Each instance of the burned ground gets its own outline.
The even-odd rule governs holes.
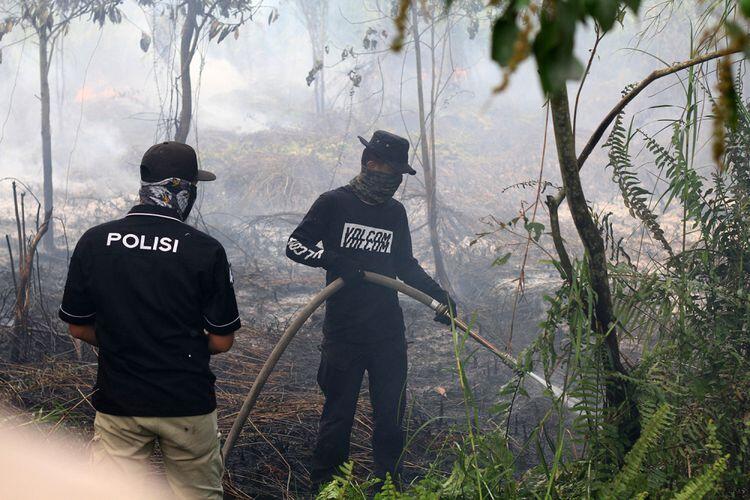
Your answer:
[[[317,137],[257,134],[248,137],[210,136],[211,145],[203,159],[225,175],[205,190],[191,223],[217,237],[225,245],[233,265],[236,291],[244,325],[231,352],[214,358],[221,429],[226,435],[261,365],[295,312],[324,285],[323,272],[294,264],[283,256],[285,239],[318,193],[346,180],[353,169],[342,166],[331,174],[339,147],[315,148]],[[492,166],[482,167],[487,175],[447,187],[441,225],[444,251],[460,304],[460,313],[495,344],[505,349],[512,336],[512,350],[516,355],[537,336],[545,309],[543,296],[556,288],[560,280],[551,264],[535,264],[541,255],[533,244],[525,271],[524,293],[516,303],[518,269],[527,239],[524,227],[516,227],[518,235],[502,230],[498,221],[514,217],[510,205],[496,218],[483,217],[494,203],[492,194],[503,182],[522,181],[535,161],[529,159],[526,167],[517,171],[517,179],[492,179]],[[31,320],[32,352],[27,363],[0,365],[2,403],[22,412],[21,421],[56,431],[66,430],[80,436],[83,450],[91,436],[93,412],[89,399],[95,377],[95,353],[87,346],[75,346],[56,317],[70,250],[81,233],[90,226],[122,215],[133,201],[132,193],[116,194],[102,201],[93,193],[82,192],[68,203],[65,231],[58,240],[58,253],[40,255]],[[308,467],[323,399],[316,384],[323,309],[316,312],[291,344],[261,396],[228,463],[227,491],[237,496],[309,496]],[[430,465],[450,469],[452,444],[467,429],[466,402],[457,377],[454,339],[450,329],[433,322],[429,309],[402,297],[409,349],[407,480],[420,476]],[[511,420],[496,419],[496,404],[504,399],[498,391],[514,374],[471,341],[461,354],[482,428],[507,428],[511,446],[519,452],[549,404],[535,385],[525,383],[529,396],[516,399]],[[418,184],[399,194],[410,215],[416,256],[428,270],[432,265]],[[370,412],[364,383],[352,441],[352,456],[362,477],[370,471]],[[13,285],[7,264],[0,267],[3,284],[1,358],[6,359]],[[477,162],[486,144],[469,145],[456,151],[457,161]],[[516,453],[518,474],[538,463],[535,449]],[[493,259],[509,251],[515,254],[505,266],[492,266]],[[523,193],[511,192],[504,197],[521,201]],[[474,242],[480,232],[488,234]],[[458,211],[454,206],[472,207]]]
[[[227,492],[238,497],[277,497],[281,495],[302,498],[309,496],[308,468],[323,398],[315,382],[321,336],[322,311],[318,310],[295,338],[264,390],[227,465]],[[464,401],[455,372],[454,344],[450,330],[432,321],[429,310],[410,300],[402,300],[406,318],[410,360],[408,419],[409,447],[405,456],[407,479],[416,478],[435,462],[449,468],[451,443],[465,426]],[[35,425],[47,432],[68,431],[80,439],[83,454],[91,437],[94,411],[89,402],[97,368],[95,352],[87,346],[80,346],[80,360],[72,342],[61,334],[55,336],[56,355],[50,355],[47,340],[38,343],[32,361],[22,364],[3,363],[0,370],[2,404],[22,413],[13,425]],[[239,303],[246,325],[238,332],[235,348],[227,354],[215,357],[211,365],[217,376],[217,394],[221,430],[226,435],[253,380],[294,311],[323,284],[319,273],[298,273],[294,278],[260,275],[252,269],[236,268]],[[503,424],[492,420],[491,406],[498,401],[497,391],[513,374],[484,352],[477,351],[466,364],[483,427]],[[371,422],[366,383],[363,388],[352,438],[352,456],[359,474],[365,477],[371,470],[370,444]],[[544,404],[533,399],[521,402],[511,424],[511,438],[522,444]],[[48,276],[57,275],[58,279],[48,281],[61,283],[64,269],[61,265],[48,268]],[[535,461],[530,454],[526,463],[519,463],[519,472]],[[10,329],[4,326],[2,338],[9,338]],[[59,297],[60,289],[49,291],[50,297]],[[46,309],[54,310],[54,301],[50,299]],[[59,332],[63,329],[55,318],[54,322]],[[40,326],[33,334],[43,332]]]

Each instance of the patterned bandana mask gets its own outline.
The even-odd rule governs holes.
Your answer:
[[[188,181],[177,178],[169,178],[156,182],[146,182],[142,181],[139,193],[141,204],[165,207],[175,210],[183,221],[187,219],[197,195],[197,187]]]
[[[392,174],[369,170],[363,167],[362,172],[351,180],[349,184],[358,198],[366,203],[375,205],[384,203],[394,195],[402,181],[402,174]]]

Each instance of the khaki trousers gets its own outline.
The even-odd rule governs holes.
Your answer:
[[[154,443],[158,440],[165,466],[167,482],[177,497],[181,499],[219,499],[223,497],[222,481],[223,468],[217,423],[217,415],[214,411],[206,415],[179,417],[139,417],[115,416],[97,412],[94,424],[94,460],[98,462],[112,462],[127,471],[141,470],[148,462],[154,448]]]

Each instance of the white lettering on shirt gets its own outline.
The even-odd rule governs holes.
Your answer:
[[[171,247],[171,242],[172,242],[171,238],[167,237],[164,237],[160,239],[160,244],[159,242],[158,250],[163,251],[161,252],[166,252],[170,251]],[[155,247],[156,249],[156,244]]]
[[[134,234],[127,234],[123,237],[122,242],[122,244],[126,247],[130,249],[134,248],[138,246],[139,240],[138,236]],[[133,241],[130,244],[129,241]]]
[[[110,246],[112,242],[121,240],[123,236],[119,233],[109,233],[107,239],[107,246]]]
[[[140,244],[139,248],[142,250],[152,250],[153,248],[149,246],[146,246],[146,244],[145,240],[146,236],[145,235],[141,235],[140,238]]]
[[[341,248],[357,249],[372,252],[387,253],[391,253],[393,237],[393,232],[388,230],[351,223],[345,223],[342,231],[341,244]]]
[[[106,246],[111,246],[116,243],[120,242],[125,248],[153,251],[169,252],[176,253],[178,248],[179,240],[166,237],[155,236],[152,241],[147,241],[145,235],[138,235],[130,233],[124,235],[120,233],[108,233],[107,238]]]
[[[323,253],[323,249],[321,245],[315,250],[309,248],[295,238],[289,238],[287,245],[288,249],[296,255],[300,256],[304,255],[305,260],[311,259],[316,260],[321,258]]]

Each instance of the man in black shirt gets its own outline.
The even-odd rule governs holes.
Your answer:
[[[198,181],[215,180],[215,175],[198,169],[195,151],[185,144],[167,142],[152,146],[142,158],[140,201],[124,218],[90,228],[79,240],[72,256],[59,317],[68,324],[71,335],[99,348],[98,371],[93,403],[97,411],[95,422],[96,457],[127,468],[147,462],[157,439],[164,458],[168,483],[180,498],[222,498],[222,468],[216,416],[215,377],[209,367],[210,355],[228,351],[240,325],[230,267],[221,243],[185,223],[196,197]]]
[[[406,139],[383,131],[376,131],[369,142],[359,137],[364,146],[361,171],[349,184],[321,195],[289,238],[285,254],[293,260],[309,266],[325,268],[327,284],[341,276],[347,287],[327,300],[323,330],[324,336],[318,382],[326,398],[319,426],[318,437],[313,457],[311,479],[315,487],[327,482],[349,455],[350,434],[364,372],[368,371],[370,396],[374,412],[374,425],[372,442],[377,477],[384,478],[387,472],[397,481],[404,441],[401,424],[405,407],[405,392],[407,361],[403,314],[395,291],[362,281],[364,271],[370,271],[402,280],[455,310],[455,305],[448,295],[422,268],[412,254],[412,244],[406,212],[403,205],[392,198],[402,180],[402,175],[416,173],[408,164],[409,143]],[[451,319],[441,316],[435,320],[449,323]]]

